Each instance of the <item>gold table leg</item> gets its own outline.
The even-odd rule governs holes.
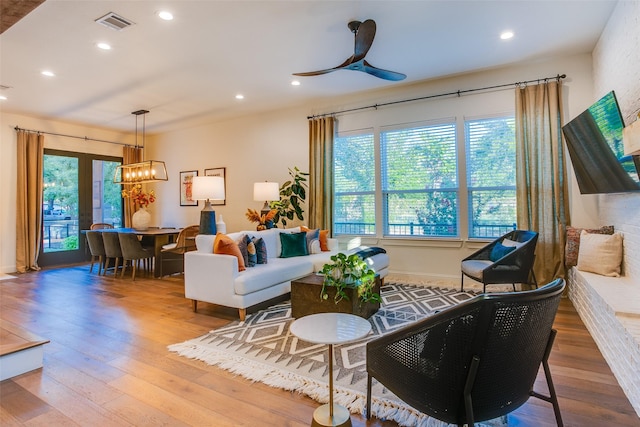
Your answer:
[[[329,403],[321,406],[314,411],[311,427],[351,427],[352,425],[349,410],[341,405],[334,405],[333,396],[333,344],[329,344]]]

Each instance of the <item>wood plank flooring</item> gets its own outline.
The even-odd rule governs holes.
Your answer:
[[[199,313],[192,313],[190,301],[184,298],[182,277],[176,276],[160,280],[146,277],[117,279],[90,274],[88,264],[19,275],[14,279],[0,281],[0,317],[51,341],[45,347],[44,368],[0,382],[0,425],[5,426],[189,426],[308,426],[317,403],[304,396],[251,382],[200,362],[180,357],[167,351],[167,345],[193,338],[238,318],[237,311],[203,303],[199,304]],[[550,362],[564,420],[566,426],[640,426],[640,422],[570,302],[564,299],[556,319],[558,334]],[[553,408],[547,403],[534,398],[509,416],[509,426],[554,426]],[[397,426],[391,422],[352,416],[354,426]],[[539,375],[539,389],[546,391],[543,375]]]

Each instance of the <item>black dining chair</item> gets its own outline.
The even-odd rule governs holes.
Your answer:
[[[94,265],[97,260],[98,263],[98,275],[102,275],[102,270],[106,255],[102,234],[100,231],[87,231],[86,234],[87,241],[91,255],[91,260],[90,273],[92,272]]]
[[[533,270],[533,265],[538,237],[538,233],[534,231],[518,230],[513,230],[490,243],[461,261],[461,292],[464,288],[464,275],[483,284],[483,292],[486,292],[487,285],[498,284],[512,284],[513,290],[516,290],[515,283],[532,284],[537,288],[537,282]]]
[[[119,241],[118,237],[118,233],[115,231],[105,231],[101,232],[105,249],[106,258],[105,265],[103,272],[105,276],[110,264],[109,260],[114,258],[114,276],[118,277],[117,276],[118,269],[120,260],[122,257],[122,252]]]
[[[368,342],[366,353],[368,375],[366,413],[370,419],[372,406],[371,391],[373,378],[409,405],[429,416],[446,423],[473,426],[475,422],[494,419],[512,412],[533,396],[552,403],[557,425],[562,426],[562,419],[548,363],[556,332],[552,327],[565,284],[564,279],[558,279],[542,287],[531,291],[482,294],[432,316]],[[533,391],[534,383],[542,364],[550,396]]]
[[[121,277],[124,277],[126,266],[126,262],[129,261],[132,267],[132,280],[135,280],[137,268],[139,267],[141,259],[143,260],[147,271],[150,269],[151,261],[154,255],[154,251],[148,248],[144,248],[137,235],[133,233],[123,232],[117,233],[122,251],[123,263],[123,267]]]

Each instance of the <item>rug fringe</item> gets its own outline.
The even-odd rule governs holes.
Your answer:
[[[214,351],[210,348],[199,346],[189,341],[168,346],[169,350],[181,356],[202,361],[212,366],[216,366],[229,372],[243,377],[253,382],[260,382],[272,387],[300,393],[305,395],[320,403],[327,403],[329,399],[327,385],[302,375],[283,371],[264,364],[222,351]],[[397,402],[372,396],[372,415],[381,420],[393,420],[401,426],[430,427],[445,427],[449,425],[419,412],[408,405],[402,405]],[[342,387],[336,386],[334,390],[334,402],[347,408],[351,413],[365,415],[366,396],[362,393]]]

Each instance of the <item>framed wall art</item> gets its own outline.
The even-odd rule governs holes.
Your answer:
[[[197,169],[192,171],[180,171],[180,206],[198,206],[198,200],[193,200],[192,196],[192,192],[193,178],[198,175]]]
[[[223,178],[224,182],[225,193],[226,195],[226,170],[225,166],[220,168],[215,168],[205,169],[204,172],[204,176],[218,176]],[[211,204],[214,205],[226,205],[226,199],[224,200],[211,200]]]

